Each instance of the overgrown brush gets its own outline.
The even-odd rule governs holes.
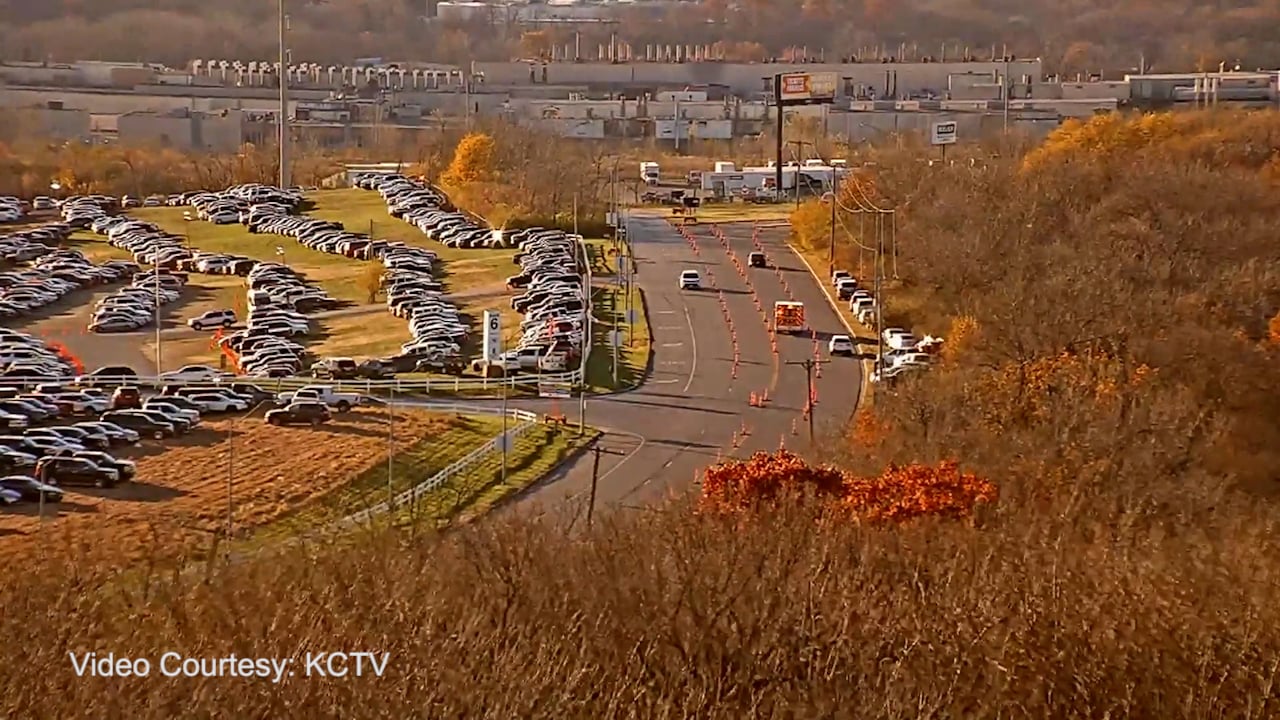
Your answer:
[[[12,567],[4,587],[4,715],[15,717],[321,716],[335,712],[366,717],[998,717],[1272,717],[1272,681],[1280,649],[1274,517],[1228,502],[1174,532],[1146,523],[1143,510],[1086,518],[1003,509],[981,530],[939,521],[876,531],[840,521],[813,523],[813,507],[788,507],[746,525],[697,515],[679,504],[655,513],[611,516],[586,535],[514,517],[436,539],[405,543],[390,534],[342,548],[319,548],[182,575],[119,580],[67,564],[20,575]],[[384,677],[288,678],[280,685],[257,679],[75,678],[67,652],[93,651],[154,660],[170,649],[191,656],[299,657],[309,651],[371,651],[391,653]]]

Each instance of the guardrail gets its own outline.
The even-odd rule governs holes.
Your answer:
[[[339,520],[335,525],[335,530],[363,523],[375,516],[417,501],[427,494],[439,488],[450,479],[467,471],[485,461],[491,453],[501,452],[504,443],[509,444],[539,425],[536,414],[518,410],[527,418],[503,434],[499,434],[466,455],[447,466],[422,482],[396,495],[390,502],[384,501]],[[478,408],[469,408],[466,412],[475,412]],[[501,414],[501,410],[497,409],[497,414]]]

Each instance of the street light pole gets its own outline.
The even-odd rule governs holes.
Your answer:
[[[159,282],[160,270],[158,263],[154,268],[152,277],[153,285],[154,320],[155,328],[155,356],[156,374],[158,378],[162,372],[162,350],[160,284]]]
[[[278,37],[279,65],[278,79],[279,85],[279,182],[281,188],[286,188],[290,185],[289,150],[290,136],[288,112],[288,52],[286,48],[286,32],[288,20],[285,10],[285,0],[279,0],[278,5],[279,39]]]
[[[508,468],[508,439],[508,415],[509,411],[508,404],[509,389],[504,371],[502,386],[502,404],[501,408],[502,418],[501,461],[501,481],[505,484],[507,480]],[[499,337],[500,347],[499,357],[505,357],[505,339]]]

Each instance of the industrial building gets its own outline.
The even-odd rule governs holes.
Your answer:
[[[1280,104],[1276,72],[1220,72],[1126,76],[1122,79],[1090,80],[1043,77],[1040,60],[1011,58],[992,61],[735,63],[716,60],[714,47],[632,46],[615,41],[581,62],[543,59],[456,67],[433,64],[396,64],[373,58],[342,67],[301,63],[285,68],[290,90],[289,113],[297,133],[324,145],[361,145],[391,135],[408,139],[470,118],[498,117],[577,139],[643,139],[674,144],[757,136],[779,120],[766,92],[775,73],[831,73],[838,86],[831,104],[786,109],[787,119],[805,118],[822,132],[859,141],[926,133],[934,122],[955,121],[961,138],[1008,130],[1042,136],[1066,120],[1127,108],[1187,108],[1213,104],[1252,107]],[[59,137],[80,137],[90,117],[88,134],[125,142],[158,142],[193,148],[229,148],[235,139],[265,137],[260,128],[278,113],[277,67],[270,63],[201,59],[182,70],[142,63],[0,63],[0,108],[40,109],[29,114],[30,132]],[[556,55],[578,57],[582,48],[564,47]]]

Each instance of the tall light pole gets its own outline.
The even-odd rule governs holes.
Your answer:
[[[286,48],[286,31],[288,20],[285,11],[285,0],[278,0],[279,64],[278,80],[279,84],[279,186],[284,189],[290,185],[289,150],[290,137],[288,111],[288,52]]]
[[[161,302],[159,276],[160,276],[160,268],[158,264],[154,266],[152,279],[153,285],[154,322],[155,326],[155,358],[156,372],[157,378],[162,374],[162,345],[161,322]]]
[[[505,360],[503,360],[504,368],[502,387],[502,403],[501,407],[502,421],[501,460],[501,480],[505,485],[507,478],[509,453],[508,444],[509,439],[508,432],[508,397],[509,393],[505,368]],[[499,357],[505,357],[506,351],[504,337],[499,336]]]
[[[1009,64],[1009,59],[1007,53],[1003,58],[1002,99],[1003,97],[1003,131],[1006,136],[1009,130],[1009,107],[1010,97]]]

